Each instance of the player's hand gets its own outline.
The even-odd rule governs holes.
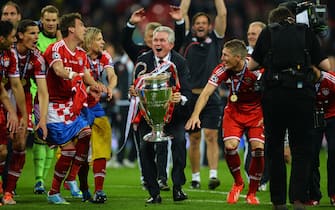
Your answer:
[[[180,7],[176,6],[170,5],[170,11],[169,13],[172,19],[176,21],[178,21],[182,19],[183,17],[183,15]]]
[[[142,21],[146,18],[145,13],[145,12],[144,8],[141,8],[132,13],[131,18],[130,16],[129,23],[130,23],[134,25],[135,25]]]
[[[179,103],[181,100],[181,93],[180,92],[176,92],[172,94],[170,98],[170,102],[175,103]]]
[[[106,87],[107,95],[107,101],[108,101],[112,100],[113,96],[113,88],[107,87]]]
[[[46,122],[41,120],[42,121],[38,121],[40,122],[36,125],[35,130],[36,131],[39,129],[43,130],[42,131],[42,140],[46,140],[48,134],[48,130],[46,124]]]
[[[129,95],[132,96],[137,97],[138,95],[135,89],[134,85],[131,85],[129,88]]]
[[[185,128],[187,130],[194,130],[196,128],[201,128],[201,122],[199,118],[199,117],[200,116],[192,115],[186,123]]]
[[[17,132],[19,125],[19,121],[16,113],[14,112],[10,112],[12,113],[8,113],[7,118],[7,122],[6,126],[8,131],[9,131],[9,135],[11,139],[13,138],[13,134]]]

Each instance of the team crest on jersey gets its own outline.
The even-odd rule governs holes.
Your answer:
[[[219,82],[218,81],[218,77],[216,75],[212,75],[210,79],[212,81],[215,83]]]
[[[83,64],[83,60],[80,56],[80,58],[78,58],[78,62],[81,67]]]
[[[245,77],[245,79],[244,79],[247,84],[251,84],[252,83],[252,79],[249,77]]]
[[[52,55],[52,59],[60,59],[61,57],[59,53],[57,52],[53,52]]]
[[[324,96],[328,96],[330,92],[328,88],[323,88],[321,91]]]
[[[7,58],[6,61],[5,59],[3,63],[4,67],[9,67],[10,63],[10,62]]]

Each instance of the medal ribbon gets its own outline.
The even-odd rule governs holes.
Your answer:
[[[245,74],[246,68],[247,66],[245,62],[243,68],[243,69],[240,76],[239,80],[236,86],[236,90],[234,87],[234,80],[232,76],[231,77],[231,87],[232,95],[237,95],[239,89]]]
[[[31,52],[29,49],[28,52],[26,55],[26,61],[23,69],[22,72],[19,64],[19,67],[20,79],[24,79],[25,75],[26,75],[26,71],[27,71],[30,59],[30,56]],[[21,61],[19,57],[19,52],[18,54],[16,43],[14,46],[17,56],[18,62],[20,65]]]
[[[93,61],[88,55],[88,62],[89,60],[90,67],[93,73],[93,76],[96,81],[100,81],[100,77],[102,73],[103,70],[101,69],[100,60],[101,59],[96,59],[98,60],[97,65],[97,70],[94,66]]]

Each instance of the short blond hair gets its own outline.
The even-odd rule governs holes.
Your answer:
[[[87,51],[90,47],[95,38],[101,33],[102,33],[101,29],[94,27],[87,27],[84,38],[83,48]]]
[[[247,49],[245,44],[244,41],[237,39],[232,39],[224,44],[224,48],[226,48],[230,50],[233,55],[237,55],[241,56],[242,59],[245,59],[247,55]]]

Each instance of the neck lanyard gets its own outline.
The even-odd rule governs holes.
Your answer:
[[[93,77],[94,77],[96,81],[98,81],[102,73],[102,70],[100,64],[100,59],[97,59],[98,63],[97,61],[97,72],[96,69],[94,66],[93,61],[88,55],[88,59],[90,66],[91,70],[93,71]]]
[[[239,89],[243,79],[246,69],[246,63],[245,63],[242,71],[238,82],[236,86],[236,90],[234,87],[234,80],[232,76],[231,77],[231,87],[232,95],[237,95]]]
[[[30,50],[28,50],[28,53],[26,55],[26,61],[23,69],[22,72],[20,66],[21,61],[19,57],[19,55],[16,44],[14,46],[16,52],[19,65],[18,64],[19,68],[20,78],[23,79],[25,77],[27,69],[28,69],[28,67],[30,59]]]

